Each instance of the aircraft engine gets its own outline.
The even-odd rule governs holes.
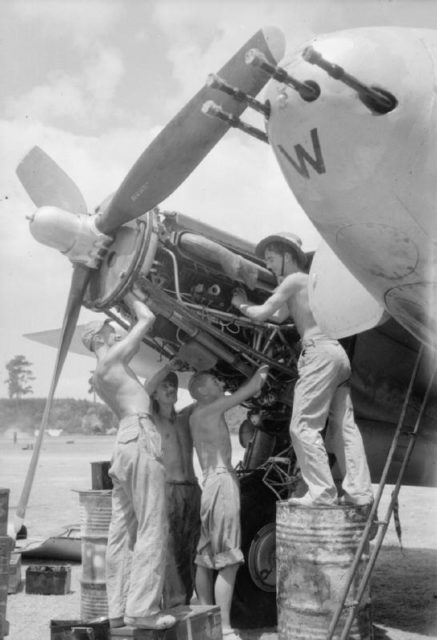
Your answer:
[[[247,401],[248,419],[254,426],[253,435],[260,431],[265,435],[249,439],[248,454],[244,463],[249,469],[258,466],[276,450],[287,445],[294,383],[297,375],[296,362],[299,352],[299,338],[293,324],[258,323],[240,315],[231,304],[233,289],[242,285],[255,303],[263,302],[275,286],[275,278],[255,256],[252,244],[179,213],[155,209],[119,229],[98,271],[93,272],[86,294],[85,303],[89,308],[108,313],[124,327],[129,320],[130,311],[122,300],[129,290],[147,302],[158,317],[151,332],[145,339],[146,343],[167,358],[177,357],[184,361],[188,370],[211,370],[225,382],[226,389],[233,392],[263,363],[270,365],[271,380],[257,397]]]

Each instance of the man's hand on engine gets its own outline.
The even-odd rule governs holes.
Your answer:
[[[243,288],[238,288],[234,290],[233,295],[231,302],[232,305],[239,309],[241,305],[249,303],[248,302],[247,294]]]

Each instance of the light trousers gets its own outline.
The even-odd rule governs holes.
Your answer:
[[[327,436],[343,477],[342,485],[346,495],[358,504],[364,504],[372,499],[371,480],[361,435],[355,422],[350,393],[349,380],[351,371],[348,357],[339,342],[321,335],[305,341],[298,363],[299,376],[294,391],[294,400],[290,431],[292,442],[303,478],[307,485],[311,500],[317,504],[335,504],[337,499],[337,491],[332,475],[324,442],[321,434],[328,420]]]
[[[161,438],[155,426],[148,416],[141,415],[124,418],[120,423],[109,473],[113,480],[112,503],[112,517],[109,530],[106,560],[106,575],[109,616],[112,620],[127,616],[135,618],[146,617],[158,613],[163,589],[168,529],[165,495],[165,473],[161,458]]]

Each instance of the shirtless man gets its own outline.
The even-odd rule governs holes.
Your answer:
[[[213,374],[206,372],[195,373],[189,382],[189,392],[197,402],[190,416],[190,426],[196,451],[203,474],[203,487],[201,503],[201,534],[196,555],[196,590],[201,604],[217,604],[221,609],[223,637],[229,640],[238,637],[231,628],[230,617],[233,590],[238,567],[244,560],[240,547],[241,536],[240,523],[240,499],[238,481],[232,467],[232,454],[229,430],[223,414],[229,409],[241,403],[258,392],[266,380],[268,369],[263,365],[248,382],[243,385],[232,395],[224,395],[224,385]],[[214,586],[213,579],[215,570],[218,572]]]
[[[95,389],[100,398],[107,403],[119,419],[119,427],[109,472],[113,481],[112,504],[112,516],[109,530],[106,560],[106,577],[110,623],[112,627],[130,626],[151,629],[163,629],[173,626],[176,618],[160,613],[160,603],[163,589],[167,531],[168,527],[165,500],[165,471],[162,461],[161,438],[150,416],[150,399],[132,369],[127,365],[139,349],[142,338],[154,323],[154,315],[144,304],[129,293],[125,298],[138,320],[122,340],[107,320],[88,323],[82,336],[83,344],[96,355],[97,363],[93,378]]]
[[[298,364],[299,377],[295,386],[293,409],[290,430],[291,437],[303,478],[308,486],[308,491],[302,498],[291,498],[290,502],[304,506],[337,504],[337,490],[331,473],[327,454],[321,433],[328,419],[328,436],[343,478],[344,502],[362,506],[371,503],[373,498],[370,477],[361,435],[355,423],[349,387],[350,365],[347,355],[339,342],[322,334],[310,309],[308,294],[308,275],[304,271],[306,260],[299,238],[293,234],[282,233],[267,237],[256,246],[256,255],[265,259],[266,265],[277,277],[279,285],[272,295],[261,305],[250,305],[243,289],[237,289],[231,302],[247,317],[260,321],[271,319],[281,322],[290,317],[294,323],[302,341],[302,351]]]
[[[145,388],[151,399],[153,420],[161,435],[163,446],[163,461],[166,472],[166,493],[169,527],[168,549],[163,595],[164,608],[189,604],[194,591],[194,563],[197,545],[200,533],[200,488],[193,468],[193,443],[189,427],[189,407],[176,415],[175,406],[177,400],[178,378],[175,372],[180,366],[180,362],[174,358],[145,383]]]

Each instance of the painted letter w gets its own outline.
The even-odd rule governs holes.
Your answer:
[[[326,171],[316,127],[310,131],[313,147],[314,157],[310,155],[303,146],[299,144],[294,146],[297,158],[295,161],[284,148],[280,145],[277,146],[281,152],[292,165],[300,175],[306,178],[310,177],[306,161],[320,174],[325,173]]]

